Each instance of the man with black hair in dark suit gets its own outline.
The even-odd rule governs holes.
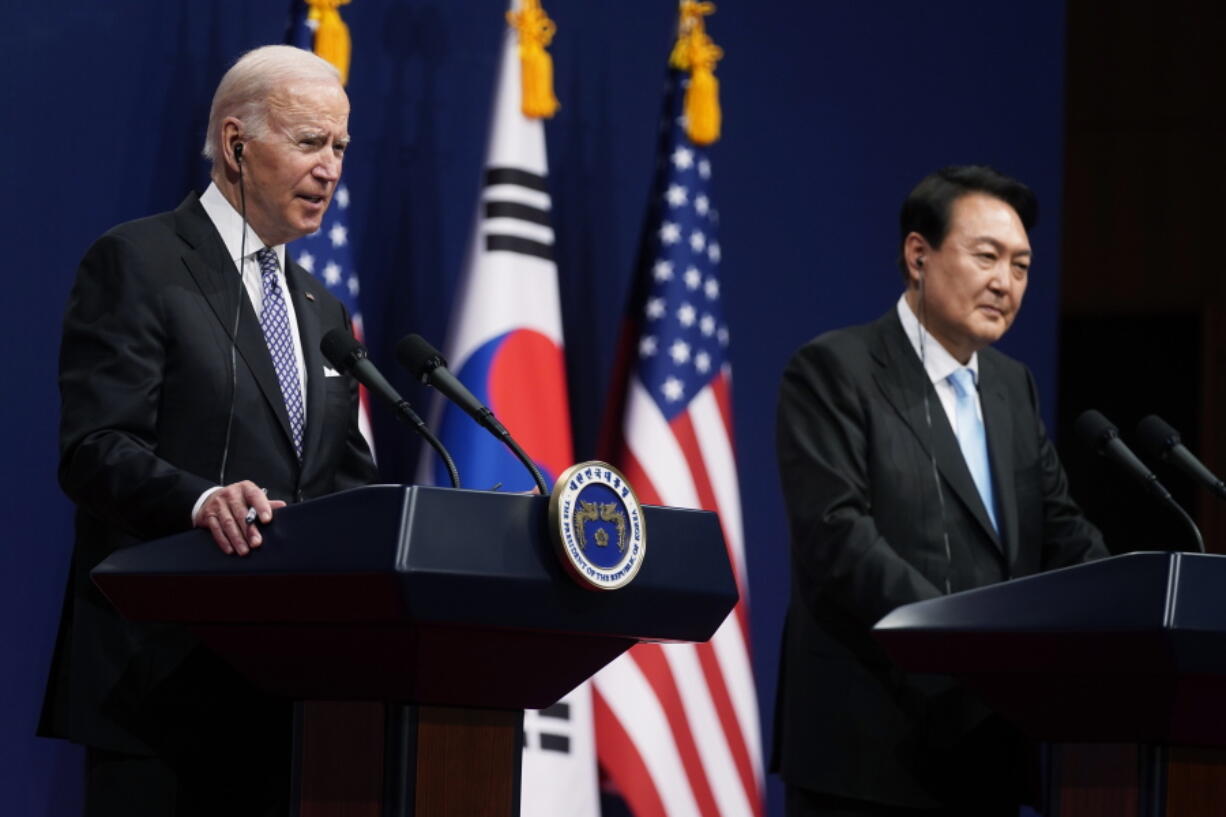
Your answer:
[[[62,403],[59,482],[78,507],[73,561],[40,731],[87,746],[86,815],[283,815],[288,809],[291,723],[289,703],[262,694],[178,627],[126,623],[90,582],[89,571],[115,549],[197,527],[210,532],[200,542],[239,559],[261,546],[260,528],[284,505],[372,482],[377,471],[358,427],[357,383],[326,367],[318,346],[325,332],[350,325],[343,306],[286,255],[285,243],[317,230],[338,183],[348,138],[349,103],[335,68],[308,51],[271,45],[245,54],[222,78],[213,100],[204,154],[213,160],[212,185],[169,212],[118,226],[97,240],[82,261],[65,316],[60,365]],[[255,524],[245,522],[249,507],[259,516]]]
[[[895,307],[873,323],[826,333],[800,348],[785,371],[778,410],[777,451],[791,530],[792,593],[783,642],[773,764],[786,782],[788,815],[912,815],[1015,816],[1024,794],[1027,746],[1011,728],[950,679],[908,675],[892,664],[869,632],[882,616],[902,605],[1108,555],[1100,536],[1069,497],[1065,474],[1040,419],[1035,382],[1026,367],[989,347],[1009,329],[1023,300],[1032,260],[1028,235],[1038,211],[1030,189],[984,166],[948,167],[921,180],[902,207],[900,261],[906,288]]]

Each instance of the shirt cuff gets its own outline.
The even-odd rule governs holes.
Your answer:
[[[222,487],[213,487],[202,493],[193,506],[191,512],[191,516],[188,524],[193,527],[196,525],[196,518],[201,508],[211,495],[220,490]]]

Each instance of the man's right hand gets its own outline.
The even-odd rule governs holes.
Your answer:
[[[285,501],[268,499],[263,490],[251,481],[245,480],[214,490],[202,504],[193,521],[195,526],[209,530],[218,546],[227,555],[236,554],[243,557],[262,544],[262,538],[256,523],[247,525],[245,521],[249,508],[256,511],[258,523],[266,524],[272,520],[273,511],[286,505]]]

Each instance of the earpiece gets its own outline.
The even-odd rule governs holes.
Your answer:
[[[916,259],[915,264],[918,269],[922,270],[924,265],[924,260],[923,256],[918,256]]]
[[[241,163],[244,146],[243,142],[234,142],[233,149],[234,155],[236,162]]]

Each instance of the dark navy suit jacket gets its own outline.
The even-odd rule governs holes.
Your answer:
[[[989,712],[949,679],[909,676],[893,666],[869,634],[873,624],[897,606],[1107,555],[1100,536],[1069,497],[1065,474],[1041,422],[1034,380],[1025,366],[988,347],[979,353],[979,385],[1001,532],[994,531],[942,406],[893,309],[874,323],[823,334],[800,349],[785,370],[778,409],[777,452],[791,532],[792,590],[782,652],[773,763],[788,784],[838,796],[913,807],[935,807],[1012,785],[1017,746],[998,731],[981,740]]]
[[[306,371],[306,421],[302,462],[293,451],[287,413],[261,328],[222,239],[193,193],[174,211],[123,224],[106,233],[89,249],[81,263],[65,315],[60,360],[61,419],[59,476],[62,488],[77,505],[74,557],[39,732],[117,751],[152,753],[147,704],[157,696],[158,688],[196,648],[195,640],[178,628],[124,622],[90,582],[88,571],[117,548],[189,529],[193,504],[209,487],[248,478],[267,490],[269,497],[291,503],[372,482],[377,472],[358,426],[357,384],[347,376],[325,376],[319,340],[330,328],[350,326],[344,308],[320,283],[287,258],[286,277],[297,318]],[[221,464],[231,406],[233,421],[224,476]],[[202,547],[215,547],[202,531]],[[231,339],[237,308],[238,333]],[[179,694],[195,694],[180,684]]]

